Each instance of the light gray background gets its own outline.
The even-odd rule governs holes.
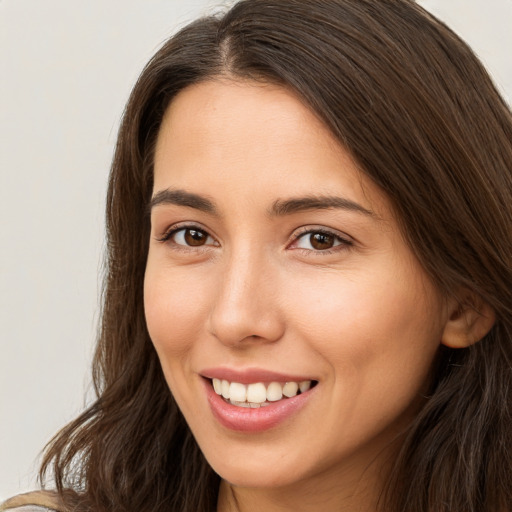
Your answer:
[[[98,314],[99,276],[103,247],[103,207],[107,175],[120,116],[131,88],[142,67],[170,33],[198,15],[212,11],[221,2],[213,0],[0,0],[0,228],[0,499],[34,487],[38,453],[54,433],[81,410],[89,390],[89,368]],[[508,100],[512,99],[512,0],[424,0],[419,2],[443,19],[471,44],[490,70]]]

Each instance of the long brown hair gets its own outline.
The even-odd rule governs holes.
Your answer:
[[[476,56],[456,35],[410,0],[241,0],[222,16],[203,18],[187,26],[167,42],[144,69],[130,97],[121,126],[108,188],[107,215],[108,254],[101,329],[92,371],[97,399],[80,417],[62,430],[48,446],[40,474],[43,482],[50,469],[67,506],[78,511],[156,511],[191,512],[215,510],[219,479],[204,459],[170,393],[146,329],[143,306],[143,282],[149,238],[147,207],[152,191],[152,159],[156,137],[167,105],[179,91],[194,83],[224,76],[268,81],[292,88],[352,154],[362,169],[390,198],[407,240],[433,282],[447,295],[466,288],[496,311],[497,322],[486,338],[466,349],[440,349],[428,401],[401,441],[402,447],[381,502],[383,512],[494,512],[512,509],[512,117]]]

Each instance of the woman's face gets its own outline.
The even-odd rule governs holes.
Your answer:
[[[324,126],[291,92],[277,86],[220,80],[195,85],[181,92],[166,112],[156,147],[149,252],[145,280],[145,309],[149,332],[159,357],[167,383],[208,461],[223,478],[240,486],[259,487],[328,482],[330,477],[359,478],[417,411],[448,315],[447,309],[404,240],[385,195],[366,177]]]

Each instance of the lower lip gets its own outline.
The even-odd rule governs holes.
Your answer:
[[[210,381],[206,379],[204,380],[208,401],[213,414],[220,424],[231,430],[243,432],[261,432],[274,428],[288,419],[300,411],[307,403],[315,391],[316,387],[312,388],[308,392],[302,393],[293,397],[270,403],[270,405],[258,408],[248,408],[235,406],[225,401],[223,397],[219,395],[214,391]]]

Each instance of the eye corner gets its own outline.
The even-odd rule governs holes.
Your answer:
[[[168,245],[174,250],[192,251],[197,250],[205,250],[212,247],[219,247],[220,244],[216,238],[204,227],[193,224],[175,224],[166,229],[161,235],[155,237],[155,241]]]
[[[354,245],[353,239],[347,235],[335,230],[323,227],[310,226],[302,228],[292,236],[291,242],[286,247],[291,250],[299,250],[309,255],[324,255],[349,249]]]

